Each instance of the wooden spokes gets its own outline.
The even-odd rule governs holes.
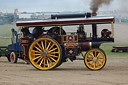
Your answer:
[[[48,38],[42,38],[38,39],[32,43],[31,47],[30,45],[29,53],[29,57],[30,61],[34,67],[36,67],[38,69],[44,70],[48,70],[56,67],[56,65],[60,62],[61,56],[61,52],[60,47],[56,42],[55,40]]]
[[[104,66],[106,62],[106,56],[102,50],[100,49],[91,49],[93,50],[89,50],[86,54],[84,60],[85,64],[89,69],[94,70],[98,70],[104,67]]]

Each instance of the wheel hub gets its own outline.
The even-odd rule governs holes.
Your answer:
[[[94,57],[93,60],[95,63],[97,61],[97,57]]]
[[[47,57],[48,52],[46,51],[45,50],[42,54],[43,57]]]
[[[14,55],[12,53],[11,60],[14,61]]]

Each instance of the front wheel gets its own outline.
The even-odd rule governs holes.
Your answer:
[[[106,56],[103,50],[99,49],[92,49],[87,52],[86,53],[84,57],[84,62],[87,68],[91,70],[99,70],[103,68],[105,66],[106,62]]]
[[[12,51],[10,54],[10,60],[9,58],[10,62],[15,63],[17,63],[18,55],[17,57],[16,52]]]
[[[38,39],[32,43],[29,49],[29,58],[32,65],[36,68],[40,70],[49,70],[54,68],[58,66],[61,62],[62,57],[61,56],[61,48],[57,41],[51,38],[40,38]]]

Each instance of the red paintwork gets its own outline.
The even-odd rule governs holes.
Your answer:
[[[100,17],[102,18],[91,18],[85,19],[87,18],[83,19],[73,19],[69,20],[71,19],[56,20],[47,20],[33,21],[28,21],[24,22],[26,21],[22,22],[18,22],[17,21],[16,26],[53,26],[58,25],[56,26],[61,25],[73,25],[82,24],[86,24],[101,23],[109,23],[114,22],[114,18],[112,17],[102,17],[104,18]]]
[[[30,42],[31,40],[27,38],[21,38],[21,42],[20,42],[23,47],[24,51],[23,49],[23,56],[25,61],[29,63],[28,53],[29,49]]]
[[[73,43],[67,43],[64,45],[69,46],[75,46],[77,44]]]
[[[24,43],[28,43],[28,40],[22,40],[19,42]]]
[[[78,42],[78,36],[76,35],[62,35],[63,40],[62,38],[63,41],[61,42]],[[69,39],[69,37],[72,37],[72,39]]]
[[[11,57],[11,61],[14,61],[14,54],[12,54]]]

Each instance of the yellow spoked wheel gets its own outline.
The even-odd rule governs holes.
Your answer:
[[[36,68],[40,70],[49,70],[55,68],[61,61],[61,48],[59,44],[58,44],[56,40],[49,38],[42,38],[38,39],[32,43],[29,49],[29,58],[32,65]]]
[[[106,62],[106,56],[103,50],[99,49],[92,49],[90,50],[86,53],[84,58],[84,62],[87,68],[91,70],[99,70],[103,68],[105,66]]]

